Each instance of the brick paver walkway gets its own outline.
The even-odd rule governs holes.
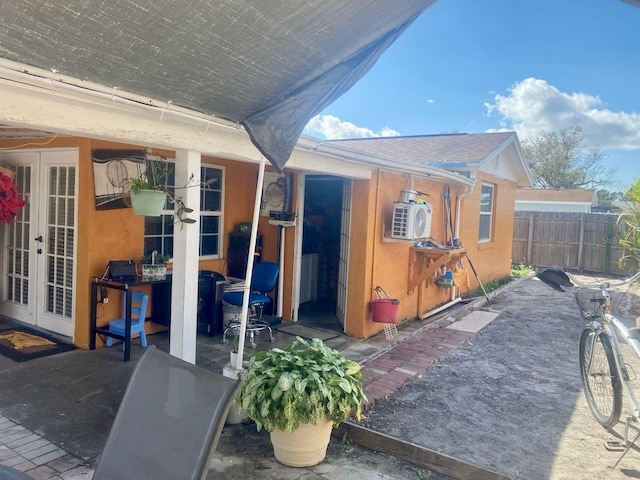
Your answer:
[[[368,398],[369,405],[373,405],[376,401],[389,395],[413,377],[423,372],[432,365],[449,356],[452,351],[460,347],[474,337],[475,333],[463,332],[446,328],[451,322],[440,322],[437,327],[424,329],[394,345],[389,349],[376,357],[362,361],[362,381],[364,391]]]
[[[72,455],[45,439],[10,420],[0,414],[0,464],[11,467],[27,474],[35,480],[72,480],[91,479],[93,475],[93,470],[87,467],[82,460]]]

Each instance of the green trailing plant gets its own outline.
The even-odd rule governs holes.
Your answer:
[[[346,419],[353,409],[356,418],[361,418],[362,405],[367,400],[360,383],[361,367],[357,362],[347,359],[337,351],[328,347],[318,338],[309,342],[297,336],[296,340],[284,349],[276,348],[259,352],[250,359],[245,382],[236,400],[237,409],[246,409],[249,418],[254,419],[258,432],[263,428],[269,432],[275,429],[292,432],[302,424],[315,424],[325,418],[329,420],[336,426]]]

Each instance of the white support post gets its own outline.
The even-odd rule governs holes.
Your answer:
[[[279,226],[280,234],[279,266],[278,285],[277,311],[276,313],[277,317],[282,318],[283,314],[283,289],[284,267],[285,243],[285,234],[286,226]]]
[[[186,224],[176,223],[174,230],[174,248],[173,253],[171,318],[170,335],[170,354],[193,364],[196,364],[196,344],[198,301],[199,242],[200,192],[199,185],[186,188],[176,188],[175,193],[176,198],[181,197],[185,205],[194,211],[187,216],[197,221],[193,224]],[[198,181],[200,177],[201,154],[197,152],[179,149],[176,153],[175,174],[175,180],[176,186],[181,187],[186,186],[192,173]]]

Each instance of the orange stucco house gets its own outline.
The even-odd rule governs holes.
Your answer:
[[[400,301],[398,321],[425,317],[457,300],[464,290],[438,287],[434,274],[454,265],[468,254],[483,282],[509,275],[515,188],[519,185],[530,185],[530,176],[523,161],[515,133],[405,137],[329,142],[302,136],[282,176],[267,170],[258,230],[261,240],[260,259],[276,261],[282,251],[282,295],[275,302],[283,321],[297,321],[320,301],[339,319],[346,334],[363,339],[380,331],[384,325],[373,322],[369,305],[379,285]],[[232,235],[239,224],[252,220],[259,156],[244,132],[209,129],[206,135],[175,124],[170,133],[178,148],[157,148],[151,139],[166,127],[166,117],[161,125],[152,121],[117,141],[4,125],[0,130],[0,165],[16,171],[16,182],[28,203],[13,224],[0,227],[2,238],[0,315],[67,336],[80,348],[88,348],[90,341],[91,283],[103,274],[110,259],[139,259],[151,249],[172,253],[175,276],[170,311],[172,339],[196,321],[198,307],[188,293],[196,289],[198,270],[210,270],[230,276]],[[216,179],[211,193],[216,197],[211,209],[196,210],[197,223],[182,228],[173,225],[171,211],[160,220],[135,215],[130,207],[102,209],[96,200],[99,187],[105,183],[94,162],[95,151],[146,150],[175,162],[176,183],[193,175]],[[421,238],[393,236],[394,208],[407,189],[425,193],[419,196],[430,204],[428,237],[443,245],[458,236],[464,248],[454,255],[413,248]],[[117,291],[96,308],[98,325],[104,325],[121,311]],[[296,224],[282,227],[268,215],[272,208],[296,212]],[[286,183],[286,195],[269,198],[267,188],[281,177]],[[197,207],[201,193],[198,187],[183,191],[186,205]],[[149,320],[148,333],[168,328]],[[216,153],[198,154],[184,147],[191,141],[196,150]],[[471,289],[477,286],[476,279],[469,275]],[[150,306],[148,317],[157,316]],[[74,106],[74,115],[84,114]],[[91,131],[93,119],[85,129]]]
[[[531,185],[515,133],[380,139],[376,142],[328,142],[300,135],[308,121],[352,87],[433,0],[412,0],[399,5],[378,0],[366,2],[307,3],[291,16],[288,4],[275,2],[239,6],[234,2],[192,4],[187,13],[152,2],[142,8],[133,1],[111,2],[78,2],[68,9],[48,8],[37,3],[6,6],[0,63],[0,165],[15,171],[17,185],[27,204],[13,224],[0,226],[0,315],[69,337],[77,347],[87,348],[96,336],[89,333],[93,316],[100,327],[122,312],[119,291],[94,294],[95,279],[103,276],[109,260],[139,259],[154,251],[171,256],[171,287],[160,296],[152,290],[146,331],[170,328],[170,354],[195,363],[201,271],[214,271],[226,277],[242,277],[242,242],[232,235],[248,221],[259,230],[261,260],[278,260],[281,270],[275,313],[286,321],[299,321],[319,304],[337,318],[346,334],[365,339],[383,328],[372,320],[369,306],[378,285],[400,300],[399,321],[421,317],[456,300],[459,290],[437,286],[438,275],[469,255],[483,281],[509,274],[515,187]],[[157,217],[138,217],[126,203],[123,180],[135,176],[134,152],[149,152],[172,163],[174,185],[186,186],[193,177],[209,187],[178,189],[177,194],[196,223],[176,225],[170,209]],[[456,253],[414,248],[423,235],[442,245],[460,238],[463,246]],[[405,190],[425,192],[421,199],[429,204],[397,203]],[[279,223],[270,212],[296,214],[295,222]]]

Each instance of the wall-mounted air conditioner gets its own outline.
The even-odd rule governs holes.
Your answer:
[[[430,236],[430,232],[432,208],[430,204],[404,203],[394,203],[391,238],[410,240],[422,239]]]

